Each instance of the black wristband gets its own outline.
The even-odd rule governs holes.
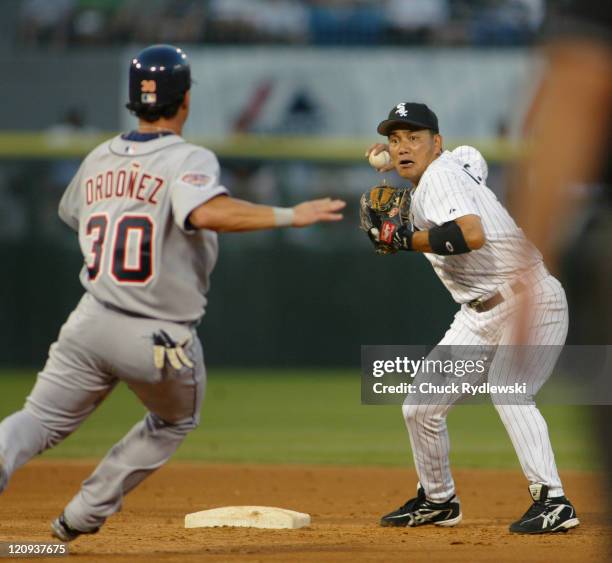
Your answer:
[[[471,251],[466,242],[460,227],[455,221],[451,221],[439,226],[429,229],[429,245],[434,253],[440,255],[453,255],[467,253]]]

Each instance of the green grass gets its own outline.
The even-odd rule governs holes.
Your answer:
[[[364,406],[360,404],[360,383],[358,371],[294,370],[239,370],[211,369],[206,397],[203,405],[201,426],[189,436],[174,459],[226,462],[354,464],[359,465],[412,465],[409,444],[399,406]],[[458,406],[451,411],[448,422],[451,435],[453,466],[458,467],[508,468],[519,467],[513,449],[497,414],[490,405]],[[100,457],[145,413],[143,408],[125,385],[120,385],[106,401],[75,434],[44,456],[56,458]],[[542,410],[548,424],[559,466],[563,469],[597,469],[599,465],[590,433],[588,411],[585,407],[545,405]],[[0,419],[20,408],[34,381],[33,373],[0,372]]]

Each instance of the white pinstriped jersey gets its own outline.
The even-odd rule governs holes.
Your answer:
[[[79,241],[85,264],[81,272],[81,281],[86,290],[100,301],[142,316],[179,322],[196,321],[204,314],[210,274],[216,262],[218,251],[217,234],[211,231],[190,229],[186,221],[192,210],[214,197],[228,192],[219,182],[220,168],[216,157],[212,152],[188,143],[178,135],[152,136],[137,138],[118,136],[100,145],[86,157],[60,202],[59,215],[69,226],[78,231]]]
[[[428,166],[413,194],[411,208],[411,221],[418,230],[426,230],[469,214],[479,215],[487,241],[480,249],[464,254],[449,256],[442,256],[431,253],[424,254],[456,302],[466,303],[479,298],[487,298],[497,292],[500,286],[515,279],[521,272],[534,266],[542,260],[542,256],[526,238],[522,231],[486,184],[487,171],[486,163],[478,151],[472,147],[463,146],[452,152],[446,151]]]

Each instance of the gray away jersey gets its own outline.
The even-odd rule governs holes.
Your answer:
[[[487,242],[480,249],[454,256],[442,256],[431,253],[425,253],[437,274],[456,302],[466,303],[479,298],[488,298],[496,293],[500,286],[515,279],[523,272],[542,262],[542,256],[526,238],[522,231],[485,183],[488,173],[486,163],[478,151],[472,147],[463,146],[452,152],[446,151],[427,168],[413,194],[410,214],[413,225],[420,230],[428,229],[470,214],[480,216]]]
[[[84,288],[100,301],[142,316],[174,321],[197,321],[204,313],[210,275],[217,258],[218,246],[216,233],[208,230],[190,230],[185,222],[193,209],[214,197],[228,192],[219,182],[220,168],[216,157],[212,152],[188,143],[178,135],[168,135],[144,142],[125,140],[118,136],[100,145],[87,156],[63,196],[59,208],[59,215],[70,227],[78,231],[79,242],[85,261],[80,277]]]

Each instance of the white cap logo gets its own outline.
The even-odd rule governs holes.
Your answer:
[[[405,102],[402,102],[396,106],[396,114],[402,117],[406,117],[408,114],[408,112],[405,107]]]

